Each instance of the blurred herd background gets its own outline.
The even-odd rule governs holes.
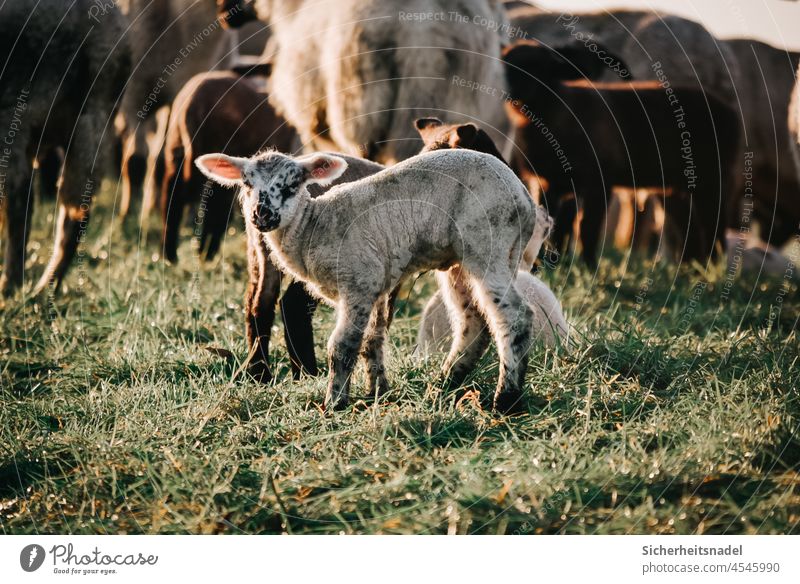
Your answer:
[[[800,3],[786,0],[626,1],[364,0],[11,0],[0,4],[0,288],[0,529],[14,533],[797,533],[800,522],[797,269],[800,228]],[[308,361],[319,364],[335,318],[284,277],[276,276],[267,295],[255,273],[234,191],[206,183],[192,162],[209,151],[248,157],[268,147],[295,154],[331,150],[391,165],[427,149],[472,148],[502,157],[555,220],[555,232],[533,271],[558,297],[578,348],[538,345],[531,349],[525,415],[499,419],[487,410],[486,390],[497,376],[496,356],[487,352],[461,400],[436,390],[439,356],[422,359],[413,353],[421,315],[436,286],[428,273],[407,284],[397,296],[388,370],[396,390],[385,404],[362,399],[345,413],[322,414],[325,377],[309,375]]]

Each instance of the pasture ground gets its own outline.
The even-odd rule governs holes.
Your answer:
[[[44,303],[7,301],[0,312],[0,530],[8,533],[800,533],[800,383],[797,287],[778,280],[752,277],[729,280],[723,266],[701,271],[607,253],[596,275],[579,265],[565,265],[544,274],[580,332],[580,348],[572,354],[538,348],[532,352],[527,383],[527,415],[503,418],[486,410],[498,369],[490,354],[468,385],[477,392],[458,402],[432,385],[440,362],[418,363],[411,354],[419,314],[431,282],[421,278],[407,301],[399,304],[390,342],[390,375],[395,395],[377,407],[362,400],[342,413],[322,414],[323,378],[292,382],[281,334],[274,334],[273,359],[278,381],[266,388],[237,374],[244,356],[242,299],[246,274],[243,236],[228,237],[220,260],[200,268],[190,249],[188,227],[178,268],[152,260],[156,245],[136,245],[138,231],[112,223],[113,189],[107,188],[99,200],[85,242],[62,295]],[[35,275],[49,252],[54,204],[41,204],[35,215],[31,263]],[[318,360],[332,325],[332,311],[324,309],[317,313]],[[232,363],[203,349],[206,345],[228,349],[237,357]],[[353,391],[364,393],[360,373]]]

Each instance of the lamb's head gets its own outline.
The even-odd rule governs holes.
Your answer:
[[[522,264],[519,269],[529,272],[533,267],[542,247],[552,233],[554,222],[544,207],[536,205],[535,214],[535,221],[533,233],[524,251]]]
[[[322,154],[314,154],[297,158],[275,152],[266,152],[250,158],[233,157],[222,154],[209,154],[199,157],[195,162],[198,168],[211,179],[224,186],[240,187],[240,200],[245,220],[253,224],[259,231],[268,232],[286,226],[292,219],[300,201],[309,196],[305,186],[310,183],[327,186],[341,176],[347,168],[347,161],[337,156]]]

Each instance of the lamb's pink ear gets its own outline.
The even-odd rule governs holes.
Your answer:
[[[213,180],[224,186],[237,186],[242,184],[242,174],[244,166],[247,162],[246,158],[233,157],[222,154],[207,154],[196,158],[195,163],[201,172]]]
[[[343,174],[348,166],[346,161],[342,157],[326,154],[314,154],[300,160],[300,164],[308,171],[310,176],[308,182],[316,183],[323,187],[329,185]]]

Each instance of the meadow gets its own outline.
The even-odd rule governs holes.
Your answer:
[[[560,298],[580,341],[577,350],[534,348],[526,383],[526,414],[504,418],[489,411],[497,371],[494,355],[488,354],[462,394],[443,393],[436,384],[441,359],[420,362],[412,354],[419,313],[433,286],[430,276],[420,278],[401,301],[391,331],[389,375],[395,391],[379,404],[362,398],[344,412],[322,412],[325,377],[292,380],[278,322],[271,357],[277,380],[265,387],[246,377],[242,298],[246,281],[245,245],[237,217],[218,261],[202,267],[193,256],[187,226],[179,266],[167,266],[157,257],[156,228],[141,238],[138,229],[113,222],[114,188],[108,184],[95,206],[83,247],[59,297],[23,301],[20,295],[5,302],[0,313],[0,526],[2,533],[485,533],[489,534],[590,533],[800,533],[800,353],[797,285],[756,275],[732,278],[723,266],[680,266],[614,252],[606,253],[596,274],[574,260],[542,274]],[[43,203],[35,213],[29,265],[36,272],[49,254],[54,204]],[[333,311],[324,308],[317,312],[317,358],[322,363]],[[361,371],[353,391],[363,397]]]

